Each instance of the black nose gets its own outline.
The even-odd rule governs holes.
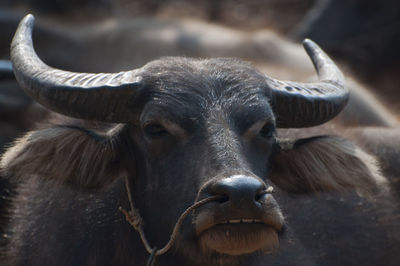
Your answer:
[[[254,206],[266,192],[266,184],[259,179],[252,177],[244,175],[236,175],[225,178],[219,180],[213,184],[211,190],[213,194],[225,196],[223,202],[229,201],[231,205],[236,207],[243,208]]]

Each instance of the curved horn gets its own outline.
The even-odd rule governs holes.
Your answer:
[[[330,120],[334,117],[344,108],[348,101],[349,93],[344,84],[344,79],[343,75],[332,60],[325,54],[319,46],[309,39],[306,39],[302,42],[304,47],[310,57],[319,76],[319,82],[311,83],[305,83],[285,81],[281,81],[267,77],[267,82],[271,90],[271,103],[277,118],[277,127],[286,128],[290,127],[295,128],[315,126]]]
[[[136,74],[138,70],[115,73],[100,73],[96,74],[84,73],[76,73],[55,69],[44,64],[36,54],[33,47],[32,40],[32,30],[34,22],[34,17],[29,14],[23,18],[19,25],[12,42],[11,47],[11,60],[13,64],[14,72],[18,82],[27,94],[46,107],[56,112],[70,116],[85,119],[112,122],[125,122],[132,121],[133,116],[132,111],[127,110],[127,106],[131,103],[137,90],[141,86],[140,77]]]

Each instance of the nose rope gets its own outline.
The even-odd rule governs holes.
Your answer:
[[[191,212],[197,208],[201,206],[210,202],[215,201],[226,199],[226,196],[219,195],[211,196],[196,202],[185,210],[181,215],[177,221],[170,236],[170,238],[166,245],[163,248],[159,249],[156,247],[152,248],[147,239],[145,233],[143,229],[143,219],[140,214],[138,209],[134,207],[132,196],[129,183],[128,177],[125,177],[125,185],[127,193],[130,206],[130,211],[125,210],[121,205],[119,209],[125,216],[126,220],[139,234],[143,244],[146,250],[150,255],[147,262],[146,266],[153,266],[155,261],[156,257],[165,253],[171,248],[175,241],[181,225],[186,216]],[[265,193],[273,193],[273,187],[269,186],[265,191]]]
[[[119,209],[125,216],[126,220],[139,234],[143,244],[146,250],[150,255],[147,264],[149,266],[155,265],[154,264],[155,257],[163,254],[167,252],[172,246],[176,239],[178,232],[183,221],[186,216],[191,212],[197,208],[209,202],[214,201],[220,200],[226,198],[226,197],[219,195],[209,197],[196,202],[185,210],[181,215],[177,221],[173,229],[172,233],[168,242],[163,248],[159,249],[156,247],[152,248],[147,239],[143,227],[144,223],[138,209],[134,207],[133,201],[128,179],[129,178],[125,177],[125,186],[127,191],[130,208],[129,212],[120,206]]]
[[[271,186],[270,186],[263,192],[266,194],[272,194],[274,192],[274,188]]]

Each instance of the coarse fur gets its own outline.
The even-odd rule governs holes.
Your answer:
[[[378,164],[375,158],[354,145],[349,141],[340,137],[334,136],[320,136],[294,141],[281,141],[280,146],[280,155],[276,157],[272,164],[273,170],[270,178],[276,184],[285,190],[294,193],[298,193],[324,191],[337,191],[350,190],[362,188],[359,193],[365,193],[370,194],[374,192],[369,190],[379,187],[383,188],[387,186],[387,180],[381,175]]]
[[[37,175],[44,177],[50,177],[54,181],[62,183],[71,184],[89,189],[106,187],[116,179],[125,175],[121,170],[120,163],[121,154],[119,154],[115,146],[116,142],[114,138],[106,134],[101,135],[83,128],[65,125],[41,130],[29,133],[22,138],[17,140],[14,147],[3,155],[0,167],[2,168],[5,176],[13,176],[14,182],[24,182],[24,176]],[[48,164],[43,164],[43,162],[53,162]]]
[[[118,201],[127,204],[125,191],[122,183],[121,176],[116,181],[114,176],[106,175],[98,175],[99,180],[94,181],[95,184],[103,183],[108,185],[107,192],[97,193],[90,193],[85,190],[78,189],[70,184],[84,184],[83,182],[75,180],[71,181],[65,178],[65,176],[60,176],[61,179],[55,179],[46,181],[37,176],[32,176],[27,180],[18,188],[19,200],[13,203],[18,203],[16,208],[11,208],[16,212],[12,214],[14,220],[24,223],[29,222],[26,219],[40,210],[42,214],[43,219],[54,219],[54,213],[58,213],[58,209],[57,205],[64,206],[66,214],[74,209],[74,216],[79,217],[87,217],[89,220],[96,219],[92,221],[100,224],[98,227],[93,224],[87,224],[87,229],[93,234],[100,234],[92,240],[85,240],[81,239],[80,242],[85,242],[89,241],[79,252],[71,247],[71,251],[76,255],[87,257],[89,261],[83,263],[89,265],[140,265],[139,260],[145,259],[145,253],[141,256],[136,255],[133,257],[125,256],[132,253],[124,251],[128,246],[135,247],[143,253],[141,243],[127,239],[129,236],[134,239],[138,237],[125,221],[123,217],[117,212]],[[34,133],[37,134],[51,130],[58,133],[51,137],[59,137],[59,141],[68,139],[67,136],[85,138],[85,141],[75,143],[83,150],[90,149],[97,152],[97,149],[93,149],[96,145],[100,148],[104,148],[104,143],[98,140],[100,137],[95,133],[82,129],[73,127],[61,126],[63,127],[42,130]],[[266,255],[254,254],[253,256],[241,258],[240,257],[232,258],[212,258],[216,255],[203,253],[200,265],[211,265],[215,264],[226,265],[241,265],[252,262],[256,265],[259,265],[255,262]],[[58,263],[63,256],[60,255],[65,251],[66,246],[57,244],[47,239],[46,242],[31,242],[41,248],[41,251],[37,250],[36,252],[45,254],[50,253],[54,254],[56,252],[60,256],[54,256],[54,260],[50,259],[44,263],[53,264]],[[34,146],[38,147],[43,145],[40,138],[36,138],[37,142],[32,142],[18,141],[17,147],[24,158],[33,160],[37,157],[32,148]],[[8,242],[9,248],[19,244],[18,242],[25,237],[19,236],[19,232],[14,232],[11,238],[2,240]],[[47,201],[46,198],[58,201],[61,200],[60,204],[53,204],[44,210],[40,205]],[[19,261],[20,257],[14,258],[10,257],[11,250],[6,258],[8,262],[4,265],[14,265]],[[321,188],[327,188],[332,191],[332,187],[324,186],[324,183],[318,183],[319,179],[315,176],[314,184],[317,184],[317,191],[321,191]],[[80,259],[71,259],[67,253],[64,259],[67,264],[81,263]],[[106,257],[100,256],[101,250],[105,244],[108,250],[111,243],[114,248],[114,253],[110,250],[104,252]],[[31,205],[32,198],[40,199],[36,208],[25,208]],[[47,228],[47,230],[59,230],[56,228],[63,224],[63,221],[57,219],[53,226],[54,229]],[[56,142],[47,142],[45,146],[50,150],[59,144]],[[73,197],[79,197],[78,204],[74,203],[70,207],[66,208]],[[339,142],[343,140],[343,144],[348,144],[348,141],[337,137],[332,137],[333,146],[338,138]],[[174,263],[181,260],[180,255],[173,258],[165,258],[166,261],[170,260]],[[315,186],[305,187],[303,184],[304,192],[311,193],[312,189],[316,188]],[[65,231],[66,235],[71,234],[68,224],[61,227]],[[284,243],[280,248],[292,250],[290,254],[293,254],[293,249],[289,243],[289,247]],[[335,185],[334,188],[341,190],[347,190],[350,189],[346,186]],[[274,180],[279,186],[290,191],[291,187],[280,183]],[[96,244],[94,243],[103,238],[110,243]],[[311,138],[315,141],[310,145],[319,145],[320,138]],[[304,167],[313,167],[306,162],[312,163],[312,161],[304,160]],[[4,155],[2,162],[3,164],[7,158],[11,158],[9,153]],[[111,254],[115,253],[120,254],[121,251],[124,256],[114,257]],[[271,255],[274,261],[281,257],[281,254],[275,256]],[[321,137],[325,139],[321,142],[328,142],[331,137]],[[69,194],[72,198],[66,200],[62,198]],[[307,257],[304,252],[301,256],[302,260],[309,261],[302,256]],[[43,191],[47,191],[47,196],[43,199]],[[192,257],[199,259],[196,255],[189,252]],[[60,161],[65,154],[59,153]],[[293,178],[293,177],[282,175],[281,178]],[[108,223],[110,223],[107,230],[103,227]],[[29,231],[35,232],[34,227],[30,227]],[[79,156],[77,160],[83,160],[86,158]],[[110,156],[109,158],[110,162],[116,157]],[[60,182],[64,182],[68,183],[66,188],[64,184],[60,184]],[[298,188],[295,193],[302,193]],[[263,258],[261,261],[268,261],[269,259]],[[110,186],[111,180],[116,182]],[[32,257],[32,265],[36,264]],[[216,263],[215,259],[220,260],[220,263]],[[58,246],[61,250],[53,249]],[[72,222],[76,226],[80,223]],[[77,233],[82,231],[84,227],[82,227]],[[298,157],[298,159],[306,159],[303,157]],[[100,167],[100,169],[105,169],[108,167]],[[286,152],[292,151],[286,148]],[[179,248],[185,248],[178,244]],[[365,191],[369,192],[370,185],[368,189]],[[31,166],[27,166],[28,171]],[[25,179],[30,176],[25,175]],[[320,197],[317,201],[322,201]],[[91,251],[96,252],[91,255]],[[164,265],[169,265],[167,261]],[[378,181],[380,176],[377,174]],[[33,135],[30,132],[28,136]],[[343,152],[342,156],[347,154]],[[106,161],[107,157],[103,157]],[[286,183],[290,184],[290,180]],[[122,234],[118,237],[118,233]],[[91,245],[91,241],[95,241]],[[17,153],[15,158],[18,158]],[[279,155],[276,160],[279,160]],[[114,204],[114,209],[111,208]],[[323,157],[324,153],[320,155]],[[282,157],[285,158],[286,154]],[[92,146],[94,142],[95,146]]]

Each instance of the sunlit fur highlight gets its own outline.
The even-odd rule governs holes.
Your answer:
[[[354,189],[361,195],[371,195],[378,188],[385,188],[387,180],[381,175],[378,164],[375,158],[355,146],[350,142],[342,138],[333,136],[322,136],[298,140],[293,143],[289,141],[280,143],[281,149],[272,162],[272,167],[271,180],[281,188],[289,192],[300,193],[304,193],[320,191],[348,191]]]
[[[23,178],[33,175],[37,175],[46,178],[50,178],[56,182],[73,184],[85,188],[101,188],[105,187],[124,174],[120,166],[120,154],[116,151],[115,142],[111,136],[105,135],[104,136],[98,135],[91,131],[77,127],[60,126],[29,133],[21,139],[17,140],[13,148],[8,150],[2,157],[1,162],[2,175],[12,177],[13,182],[23,181]]]

